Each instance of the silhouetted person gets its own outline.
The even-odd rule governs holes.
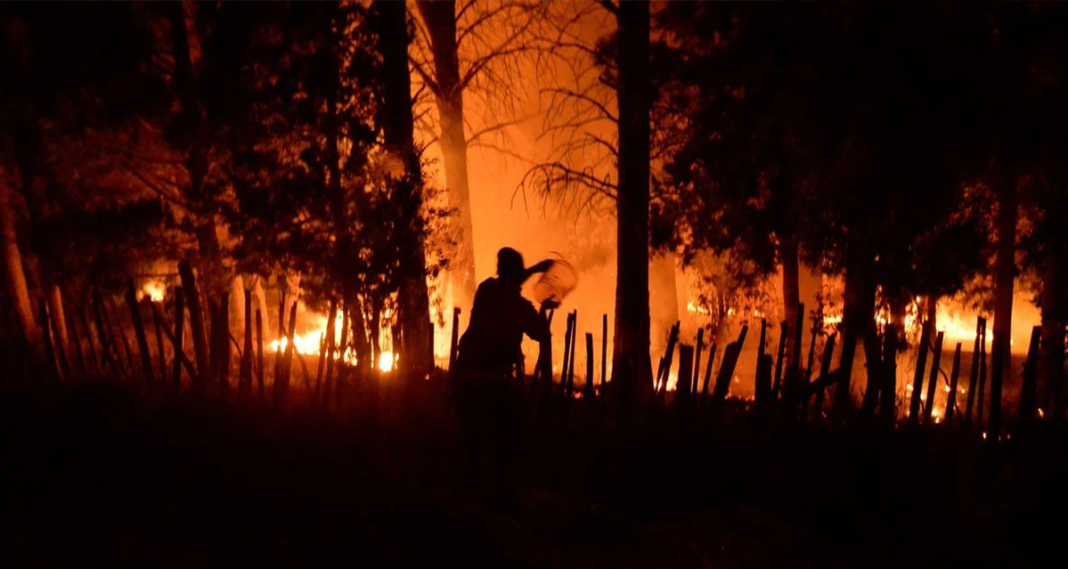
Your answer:
[[[522,284],[532,275],[547,270],[553,261],[547,260],[527,268],[520,253],[510,248],[502,248],[498,253],[497,275],[479,284],[474,300],[469,325],[459,342],[454,380],[457,400],[457,409],[473,481],[480,488],[484,482],[497,482],[493,492],[501,492],[508,481],[505,469],[515,448],[519,425],[519,406],[516,400],[515,366],[522,363],[521,344],[524,334],[539,342],[549,339],[549,327],[546,319],[521,293]],[[481,461],[487,460],[496,480],[483,480]]]

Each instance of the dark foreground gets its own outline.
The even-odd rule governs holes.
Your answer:
[[[363,409],[328,419],[297,412],[285,414],[224,404],[152,403],[113,385],[87,385],[46,389],[3,389],[0,399],[0,567],[272,567],[299,566],[614,567],[962,567],[1062,565],[1068,500],[1068,459],[1063,438],[1050,431],[990,446],[958,433],[932,432],[893,434],[825,432],[762,434],[742,426],[727,432],[684,432],[669,420],[653,420],[630,435],[574,417],[543,419],[523,436],[514,499],[489,502],[464,489],[456,425],[443,391],[429,386],[408,394],[380,394]]]

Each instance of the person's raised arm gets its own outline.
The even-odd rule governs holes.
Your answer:
[[[552,265],[554,261],[551,259],[545,259],[525,269],[524,281],[528,279],[534,274],[546,272]]]

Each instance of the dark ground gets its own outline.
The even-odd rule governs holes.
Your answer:
[[[975,436],[945,431],[895,434],[789,431],[762,435],[744,425],[725,431],[692,430],[685,434],[673,421],[652,419],[629,435],[581,419],[577,406],[569,418],[542,419],[522,437],[516,498],[510,506],[486,502],[463,489],[455,422],[442,389],[426,384],[406,393],[362,394],[360,408],[329,418],[186,400],[159,404],[112,384],[0,390],[0,567],[318,567],[362,565],[484,567],[981,567],[1061,564],[1068,500],[1065,437],[1048,432],[985,446]]]

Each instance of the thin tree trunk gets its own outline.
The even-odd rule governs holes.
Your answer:
[[[406,350],[400,360],[412,378],[423,378],[433,369],[433,329],[430,318],[429,295],[426,280],[426,259],[421,212],[423,199],[421,170],[413,139],[414,123],[411,100],[410,77],[407,52],[409,43],[405,3],[376,0],[374,4],[378,9],[382,26],[378,35],[378,47],[382,57],[384,102],[380,111],[380,123],[383,127],[385,147],[401,159],[406,168],[406,177],[394,192],[400,192],[398,201],[405,210],[407,226],[398,228],[402,233],[403,248],[400,253],[405,274],[401,275],[400,314],[400,325]]]
[[[464,87],[461,83],[457,44],[455,0],[435,1],[419,0],[417,5],[428,32],[435,69],[433,90],[441,123],[439,141],[442,153],[450,207],[457,212],[455,236],[457,240],[457,249],[450,262],[450,279],[454,306],[471,306],[475,292],[475,270],[473,248],[473,228],[467,159],[467,143],[464,125],[463,93]]]
[[[618,70],[619,144],[617,214],[617,257],[614,342],[613,351],[613,380],[622,399],[624,414],[650,393],[652,368],[649,359],[649,242],[650,110],[649,60],[650,8],[646,2],[622,2],[618,7]]]

